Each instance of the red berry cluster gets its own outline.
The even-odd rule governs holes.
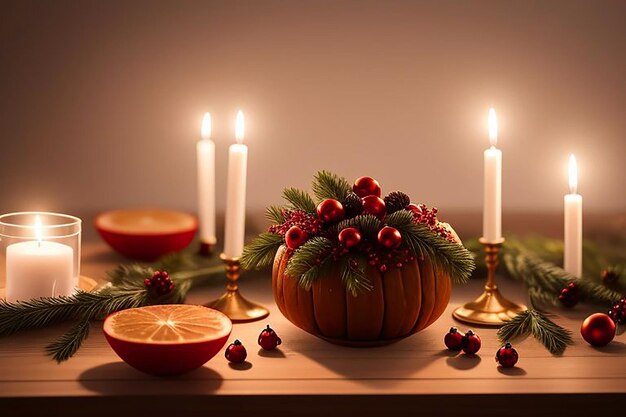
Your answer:
[[[626,298],[621,298],[616,304],[612,306],[608,313],[609,317],[618,325],[622,325],[626,324]]]
[[[394,267],[397,268],[401,268],[406,264],[415,260],[415,256],[407,249],[397,250],[386,250],[373,247],[369,247],[367,250],[368,264],[377,268],[381,272],[383,273]]]
[[[144,279],[144,283],[147,288],[155,292],[160,295],[165,295],[170,293],[175,287],[171,279],[166,271],[155,271],[152,277]]]
[[[430,229],[432,231],[445,239],[452,241],[456,240],[448,228],[444,227],[441,222],[438,221],[437,217],[438,209],[434,206],[431,210],[424,204],[411,204],[406,208],[413,213],[415,223],[427,225]]]
[[[570,308],[575,306],[578,302],[580,298],[580,294],[578,288],[574,282],[570,282],[567,287],[562,289],[559,295],[559,300],[565,307]]]
[[[311,236],[317,235],[321,229],[322,223],[317,217],[300,210],[286,210],[282,209],[282,214],[285,220],[284,223],[270,226],[269,232],[284,236],[292,226],[297,226],[304,232]]]

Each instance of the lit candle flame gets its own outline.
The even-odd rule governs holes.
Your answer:
[[[238,144],[242,144],[244,139],[245,131],[244,120],[244,116],[243,111],[239,110],[236,117],[235,136],[236,140]]]
[[[206,140],[209,140],[211,137],[211,132],[212,128],[211,117],[210,113],[206,112],[203,117],[201,128],[201,137]]]
[[[574,154],[570,154],[569,159],[569,167],[568,171],[569,177],[569,186],[571,194],[576,194],[577,192],[578,179],[578,175],[576,159]]]
[[[494,108],[489,109],[488,117],[489,135],[490,145],[494,148],[497,144],[498,130],[498,123],[496,113]]]
[[[34,226],[34,230],[35,236],[39,244],[41,244],[43,237],[42,223],[41,216],[39,215],[35,215]]]

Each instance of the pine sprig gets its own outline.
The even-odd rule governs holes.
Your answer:
[[[289,208],[296,210],[300,210],[309,213],[314,213],[316,210],[316,205],[312,198],[304,191],[291,187],[283,190],[283,197],[288,203]]]
[[[343,220],[337,224],[337,232],[347,228],[355,228],[359,230],[361,234],[367,238],[372,239],[376,239],[377,235],[379,231],[382,227],[382,222],[376,217],[370,214],[363,215],[358,215],[352,218]]]
[[[314,177],[312,185],[313,192],[318,200],[330,199],[334,199],[338,201],[343,201],[352,190],[350,183],[344,178],[330,172],[322,170],[318,172]]]
[[[548,349],[553,355],[561,355],[565,350],[567,346],[573,343],[571,332],[558,325],[549,319],[547,315],[535,309],[531,308],[520,313],[501,327],[497,334],[499,339],[503,342],[511,341],[517,339],[521,339],[531,335]]]
[[[90,329],[90,319],[82,319],[67,332],[58,339],[46,347],[46,351],[48,355],[52,356],[54,360],[58,363],[65,361],[72,357],[79,349],[82,344],[88,337]]]
[[[243,268],[248,270],[253,269],[261,269],[272,265],[276,253],[280,246],[284,243],[284,238],[280,235],[266,232],[259,235],[249,244],[245,247],[242,255],[240,261]]]
[[[303,287],[307,287],[306,282],[310,283],[319,278],[320,264],[318,261],[326,260],[333,244],[328,238],[318,236],[309,240],[297,249],[290,258],[287,264],[285,271],[286,275],[295,279],[301,279],[301,283]],[[309,273],[306,277],[302,278],[305,273],[314,268],[314,272]]]
[[[450,276],[454,283],[466,283],[475,267],[472,254],[463,246],[454,242],[449,241],[433,233],[426,225],[413,223],[413,216],[408,210],[400,210],[388,216],[386,223],[395,228],[401,233],[404,243],[412,252],[428,259],[434,266],[439,268]]]
[[[266,208],[265,215],[266,219],[271,222],[275,224],[281,224],[285,222],[285,220],[282,208],[279,206],[269,206]]]
[[[364,270],[365,264],[364,260],[360,258],[355,258],[347,255],[346,257],[342,258],[341,271],[341,279],[345,285],[347,290],[355,297],[362,293],[370,291],[373,289],[372,283],[366,275]]]

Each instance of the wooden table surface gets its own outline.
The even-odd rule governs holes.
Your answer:
[[[453,321],[451,310],[480,293],[482,283],[478,280],[454,289],[449,307],[439,320],[424,331],[390,346],[360,349],[336,346],[316,338],[293,326],[282,316],[271,298],[271,282],[267,273],[245,274],[241,285],[244,295],[269,307],[270,317],[260,322],[234,325],[231,341],[239,338],[247,346],[249,365],[239,368],[230,366],[221,353],[197,371],[175,378],[159,378],[146,375],[123,363],[107,345],[99,323],[93,325],[89,338],[76,356],[65,363],[57,364],[43,354],[43,347],[60,334],[67,326],[25,332],[0,339],[0,409],[16,415],[45,414],[53,407],[57,415],[103,415],[148,412],[158,414],[184,413],[190,415],[236,411],[235,416],[247,413],[281,415],[317,415],[321,412],[341,414],[358,411],[363,415],[408,411],[435,412],[439,415],[458,415],[460,409],[471,407],[473,415],[543,413],[559,415],[565,410],[609,410],[624,406],[626,389],[626,335],[619,336],[606,348],[593,348],[583,341],[578,330],[589,310],[558,311],[555,321],[574,332],[574,342],[561,357],[553,357],[532,338],[515,345],[521,355],[518,367],[507,370],[495,366],[494,355],[499,345],[493,328],[475,329],[482,339],[482,348],[477,356],[453,354],[445,349],[442,340],[449,327],[455,325],[466,331],[468,326]],[[104,282],[106,271],[123,261],[101,243],[84,244],[83,273]],[[280,350],[272,352],[260,351],[255,339],[266,323],[271,323],[283,340]],[[205,303],[222,293],[222,281],[191,291],[188,303]],[[500,285],[505,295],[518,302],[526,301],[519,283],[501,280]]]

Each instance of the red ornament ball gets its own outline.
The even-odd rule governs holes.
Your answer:
[[[300,227],[296,226],[292,226],[285,234],[285,241],[288,248],[294,250],[296,249],[306,242],[308,238],[308,233],[304,232]]]
[[[495,360],[504,368],[512,368],[518,362],[519,356],[515,348],[513,348],[511,344],[507,342],[507,343],[496,352]]]
[[[357,179],[354,183],[353,188],[353,192],[362,198],[372,195],[379,197],[382,195],[382,190],[377,180],[370,177],[365,176]]]
[[[362,237],[358,229],[354,228],[348,228],[341,230],[338,236],[339,241],[345,248],[349,249],[357,246],[361,241]]]
[[[273,329],[272,330],[268,324],[267,326],[260,334],[258,338],[258,344],[265,350],[273,350],[283,342]]]
[[[318,218],[324,222],[327,223],[337,222],[341,220],[345,217],[345,211],[342,205],[339,201],[332,199],[327,199],[320,202],[316,209]]]
[[[236,340],[228,346],[225,351],[225,356],[228,361],[232,363],[243,363],[246,359],[247,355],[247,351],[243,345],[239,340]]]
[[[386,213],[386,206],[384,202],[381,198],[374,195],[370,195],[362,198],[363,205],[362,206],[362,214],[369,214],[373,215],[381,220],[385,217]]]
[[[451,327],[449,331],[444,338],[444,343],[448,349],[454,351],[458,351],[462,350],[463,346],[463,340],[464,336],[454,327]]]
[[[586,341],[593,346],[600,347],[604,346],[613,340],[616,332],[616,326],[612,319],[607,314],[599,313],[595,313],[586,318],[583,322],[581,328],[581,334],[585,341]]]
[[[400,246],[402,242],[402,236],[398,230],[390,226],[385,226],[379,231],[378,236],[378,242],[383,246],[390,249],[394,249]]]
[[[475,334],[472,330],[468,330],[464,336],[463,345],[463,351],[467,354],[475,354],[480,350],[481,346],[481,340],[479,336]]]

